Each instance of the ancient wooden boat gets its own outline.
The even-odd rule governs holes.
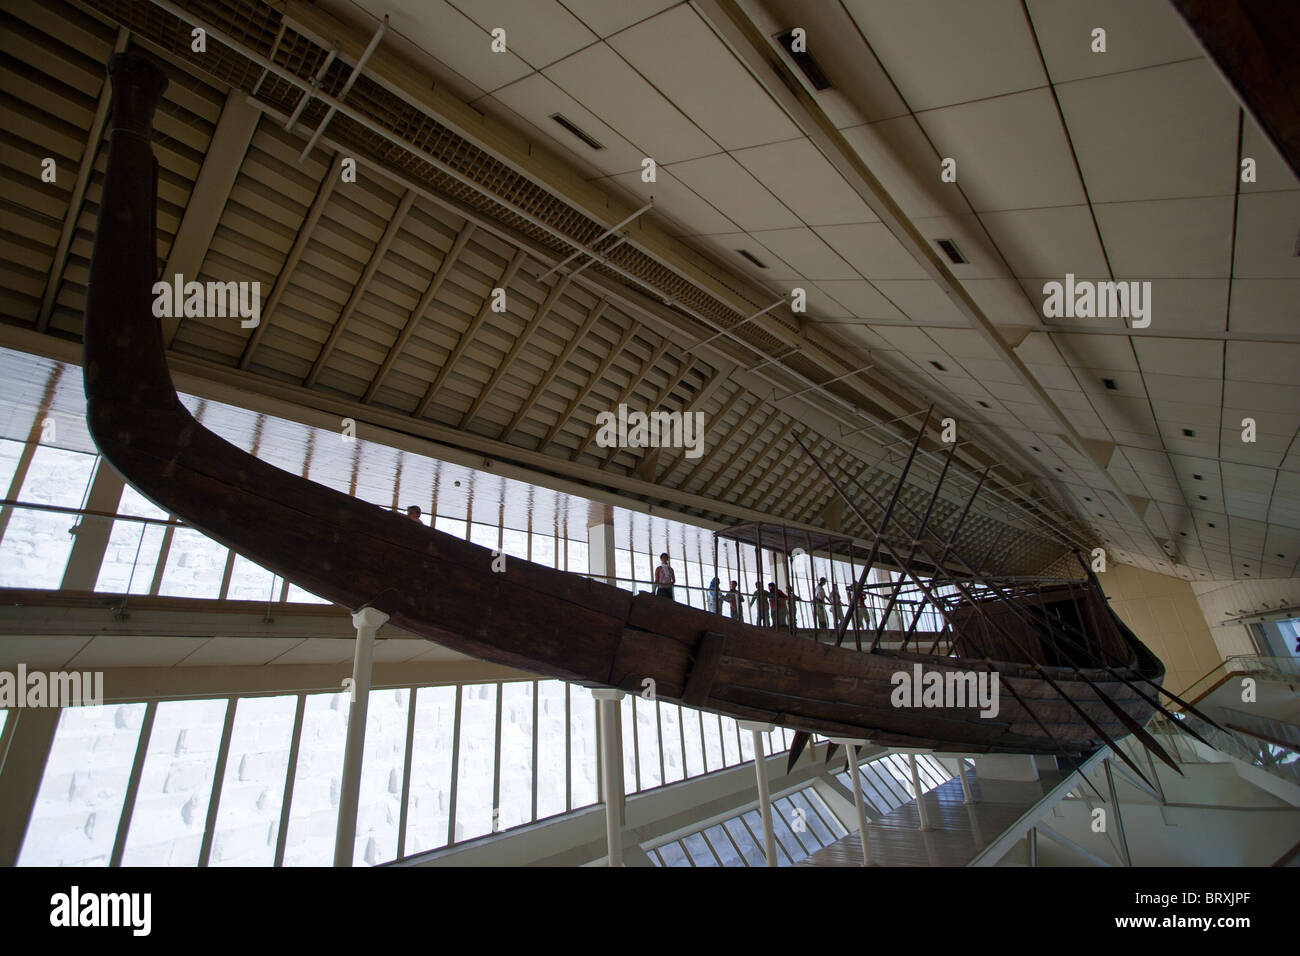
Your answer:
[[[767,721],[799,731],[800,744],[812,733],[951,752],[1082,753],[1132,732],[1154,744],[1140,728],[1159,706],[1163,666],[1111,612],[1094,578],[1008,596],[998,584],[972,577],[952,613],[948,654],[877,646],[863,650],[845,645],[843,628],[834,644],[728,620],[718,615],[511,558],[506,573],[493,573],[491,551],[265,464],[202,427],[180,403],[167,368],[160,324],[151,311],[151,289],[158,276],[155,239],[156,166],[150,142],[153,113],[167,80],[149,59],[130,52],[114,58],[111,142],[91,266],[84,330],[84,376],[90,431],[104,458],[146,497],[227,547],[348,610],[374,607],[388,614],[394,625],[471,656],[564,680],[639,692],[648,676],[659,697],[742,719]],[[995,673],[1002,689],[998,715],[983,718],[976,707],[892,707],[893,675],[919,666],[942,674]]]

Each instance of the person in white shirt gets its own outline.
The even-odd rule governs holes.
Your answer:
[[[654,580],[656,596],[666,597],[670,600],[674,600],[673,587],[675,583],[675,573],[669,562],[669,555],[663,552],[660,556],[660,564],[655,570]]]
[[[826,578],[822,577],[818,581],[814,597],[814,603],[816,627],[820,629],[829,629],[826,608],[828,597],[826,588],[827,584]]]

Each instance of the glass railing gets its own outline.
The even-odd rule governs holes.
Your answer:
[[[1227,658],[1185,689],[1179,692],[1179,696],[1193,705],[1218,685],[1227,674],[1236,673],[1258,676],[1300,684],[1300,660],[1289,657],[1272,657],[1256,655],[1234,655]]]
[[[1230,730],[1221,730],[1193,714],[1176,714],[1176,720],[1184,726],[1194,731],[1218,752],[1263,770],[1293,784],[1300,785],[1300,750],[1263,740],[1249,734]],[[1157,715],[1147,727],[1172,748],[1173,756],[1181,763],[1203,763],[1210,762],[1197,752],[1193,738],[1174,726],[1170,719]],[[1124,742],[1131,747],[1141,749],[1141,745],[1131,737]]]

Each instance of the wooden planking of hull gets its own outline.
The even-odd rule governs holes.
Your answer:
[[[1087,751],[1127,733],[1125,718],[1144,724],[1154,706],[1130,681],[1135,677],[1158,683],[1164,668],[1111,614],[1112,652],[1089,670],[1014,655],[1014,639],[1004,643],[1005,656],[944,657],[885,650],[866,653],[732,621],[699,610],[511,558],[504,573],[492,572],[493,552],[270,466],[204,429],[180,403],[167,369],[161,328],[150,307],[157,266],[154,227],[156,166],[150,142],[153,112],[167,80],[149,59],[128,51],[110,62],[113,85],[112,132],[86,305],[84,374],[90,432],[105,459],[145,496],[215,540],[308,590],[353,611],[372,606],[388,614],[394,625],[466,654],[550,677],[637,692],[652,677],[657,697],[744,719],[763,720],[806,732],[869,739],[883,744],[962,752],[1074,753]],[[981,718],[979,706],[894,707],[894,675],[919,667],[941,675],[996,674],[1001,691],[997,713]]]

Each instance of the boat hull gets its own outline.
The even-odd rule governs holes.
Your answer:
[[[554,678],[642,693],[743,719],[771,722],[792,729],[942,751],[1044,753],[1088,751],[1104,741],[1078,714],[1081,709],[1112,739],[1128,731],[1096,694],[1103,693],[1141,724],[1153,709],[1117,675],[1155,673],[1155,657],[1132,648],[1119,674],[1102,668],[1083,674],[1071,669],[893,652],[864,653],[728,620],[724,617],[513,558],[496,572],[493,552],[271,466],[207,430],[181,405],[167,369],[159,320],[152,315],[150,293],[157,271],[153,225],[156,174],[147,132],[161,84],[146,61],[120,57],[114,64],[114,123],[87,298],[84,371],[90,432],[104,457],[142,495],[219,542],[300,586],[351,611],[371,606],[388,614],[393,625],[471,656]],[[891,700],[898,675],[916,666],[943,673],[996,672],[1001,688],[998,713],[981,717],[979,707],[896,707]]]

